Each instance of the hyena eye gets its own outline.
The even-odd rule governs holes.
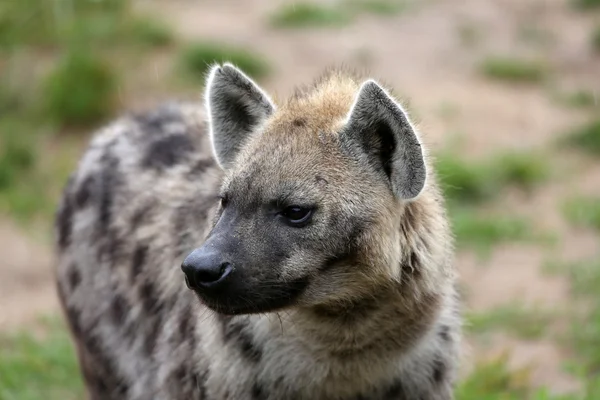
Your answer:
[[[223,208],[225,208],[228,202],[228,199],[226,195],[222,195],[218,197],[220,198],[219,199],[220,205]]]
[[[280,214],[284,217],[287,223],[293,226],[297,227],[301,227],[306,225],[309,221],[313,213],[313,209],[311,208],[296,206],[289,206],[283,210]]]

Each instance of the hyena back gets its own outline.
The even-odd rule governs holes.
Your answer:
[[[461,329],[452,263],[453,243],[435,176],[417,132],[402,107],[377,82],[332,69],[310,87],[299,90],[288,101],[276,103],[238,68],[226,63],[212,67],[206,83],[205,109],[195,104],[170,104],[144,115],[122,117],[96,134],[65,189],[56,220],[58,260],[57,277],[59,294],[74,340],[88,393],[92,399],[256,399],[339,400],[416,399],[451,400],[458,360]]]

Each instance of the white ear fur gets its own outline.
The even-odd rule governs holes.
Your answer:
[[[231,63],[225,63],[221,65],[215,65],[211,67],[207,76],[204,95],[205,107],[208,119],[208,126],[210,139],[215,157],[222,168],[227,168],[232,162],[249,134],[275,111],[276,107],[270,97],[249,77]]]

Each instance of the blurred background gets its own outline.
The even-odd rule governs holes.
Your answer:
[[[309,82],[326,67],[341,63],[370,70],[373,76],[391,85],[410,111],[438,164],[458,244],[456,263],[465,300],[466,326],[465,353],[457,400],[538,399],[600,399],[600,23],[600,0],[335,0],[327,1],[239,0],[0,0],[0,399],[82,399],[84,393],[71,344],[58,308],[52,277],[51,223],[60,191],[95,129],[121,113],[146,110],[168,99],[199,101],[207,65],[214,61],[232,61],[281,99],[292,92],[294,85]]]

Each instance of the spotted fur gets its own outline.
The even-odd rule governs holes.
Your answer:
[[[56,216],[57,282],[61,301],[74,341],[90,399],[119,399],[222,400],[227,399],[452,400],[460,347],[461,323],[452,262],[453,242],[433,169],[418,133],[399,103],[378,83],[342,70],[330,70],[311,87],[302,88],[286,102],[275,103],[257,84],[232,65],[213,66],[207,81],[206,105],[171,103],[147,114],[124,116],[97,132],[67,184]],[[234,256],[240,285],[226,298],[212,299],[188,289],[180,266],[187,255],[214,239],[219,228],[228,234],[227,253]],[[288,228],[260,211],[297,199],[309,199],[319,206],[308,227]]]

